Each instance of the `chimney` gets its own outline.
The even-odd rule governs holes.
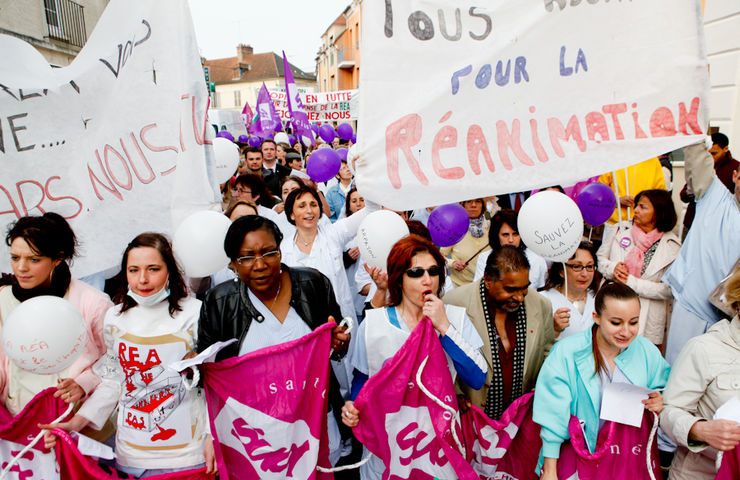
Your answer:
[[[251,45],[239,44],[237,47],[237,59],[238,63],[248,63],[246,57],[253,54],[253,49]]]

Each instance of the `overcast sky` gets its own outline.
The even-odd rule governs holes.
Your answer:
[[[236,56],[236,46],[240,43],[251,44],[255,53],[276,52],[279,56],[284,49],[290,62],[306,72],[313,73],[315,69],[315,58],[321,43],[321,35],[352,1],[349,0],[221,0],[217,2],[212,0],[188,0],[201,55],[209,59],[231,57]]]

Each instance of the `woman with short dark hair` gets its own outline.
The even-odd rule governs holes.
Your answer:
[[[475,389],[481,388],[486,380],[487,367],[480,350],[484,344],[463,307],[444,305],[439,296],[444,286],[444,273],[445,259],[430,241],[415,235],[410,235],[398,241],[393,247],[387,258],[389,303],[387,307],[368,310],[365,319],[358,329],[350,354],[350,361],[354,369],[351,398],[343,408],[343,422],[350,427],[357,426],[361,413],[354,407],[354,401],[368,378],[378,372],[386,361],[392,358],[414,329],[425,317],[429,319],[440,337],[440,342],[446,354],[450,371],[453,376],[459,375],[465,383]],[[370,461],[361,467],[361,479],[380,479],[384,471],[384,464],[376,457],[372,457]]]
[[[680,249],[680,241],[672,231],[677,219],[675,210],[670,194],[666,190],[644,190],[635,197],[634,215],[632,220],[623,222],[611,230],[612,234],[605,239],[597,254],[600,272],[608,279],[628,285],[638,293],[642,304],[639,333],[658,345],[663,343],[667,324],[671,314],[673,298],[670,288],[661,280],[664,274],[676,258]]]
[[[355,237],[360,225],[366,216],[378,206],[369,204],[352,215],[332,223],[320,222],[323,215],[323,203],[319,192],[310,186],[304,185],[290,192],[285,201],[285,213],[289,222],[295,226],[295,232],[286,236],[281,245],[284,263],[293,266],[301,266],[315,268],[328,277],[332,284],[343,316],[356,319],[354,300],[344,268],[343,253],[348,242]]]
[[[239,340],[220,351],[216,360],[242,355],[263,348],[298,339],[328,321],[341,321],[342,314],[336,301],[331,283],[324,275],[312,268],[291,267],[282,262],[281,243],[283,236],[275,223],[263,217],[249,215],[238,219],[230,225],[224,241],[224,250],[238,276],[236,280],[220,284],[206,294],[200,316],[197,351],[202,351],[214,343],[235,338]],[[343,400],[338,389],[329,388],[330,415],[329,426],[330,459],[335,464],[341,451],[337,430]],[[332,346],[336,359],[345,353],[349,343],[349,335],[343,333],[345,327],[335,327],[332,337]],[[350,438],[350,432],[345,428],[343,438]]]

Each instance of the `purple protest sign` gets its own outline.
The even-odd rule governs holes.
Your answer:
[[[263,83],[259,92],[256,109],[257,111],[255,119],[249,129],[249,134],[256,135],[266,138],[273,132],[276,127],[280,122],[280,120],[265,84]]]

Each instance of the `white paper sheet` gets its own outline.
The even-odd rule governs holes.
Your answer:
[[[190,358],[171,363],[170,367],[176,371],[180,372],[192,366],[199,365],[204,363],[213,362],[219,351],[237,341],[238,339],[234,338],[224,342],[216,342],[195,357]]]
[[[641,426],[643,416],[644,406],[642,400],[647,399],[649,394],[656,390],[653,390],[627,383],[616,382],[607,385],[604,389],[601,407],[600,419],[607,420],[637,427]]]
[[[733,421],[740,423],[740,398],[736,396],[733,397],[718,408],[714,415],[713,419],[717,420],[721,419]]]

